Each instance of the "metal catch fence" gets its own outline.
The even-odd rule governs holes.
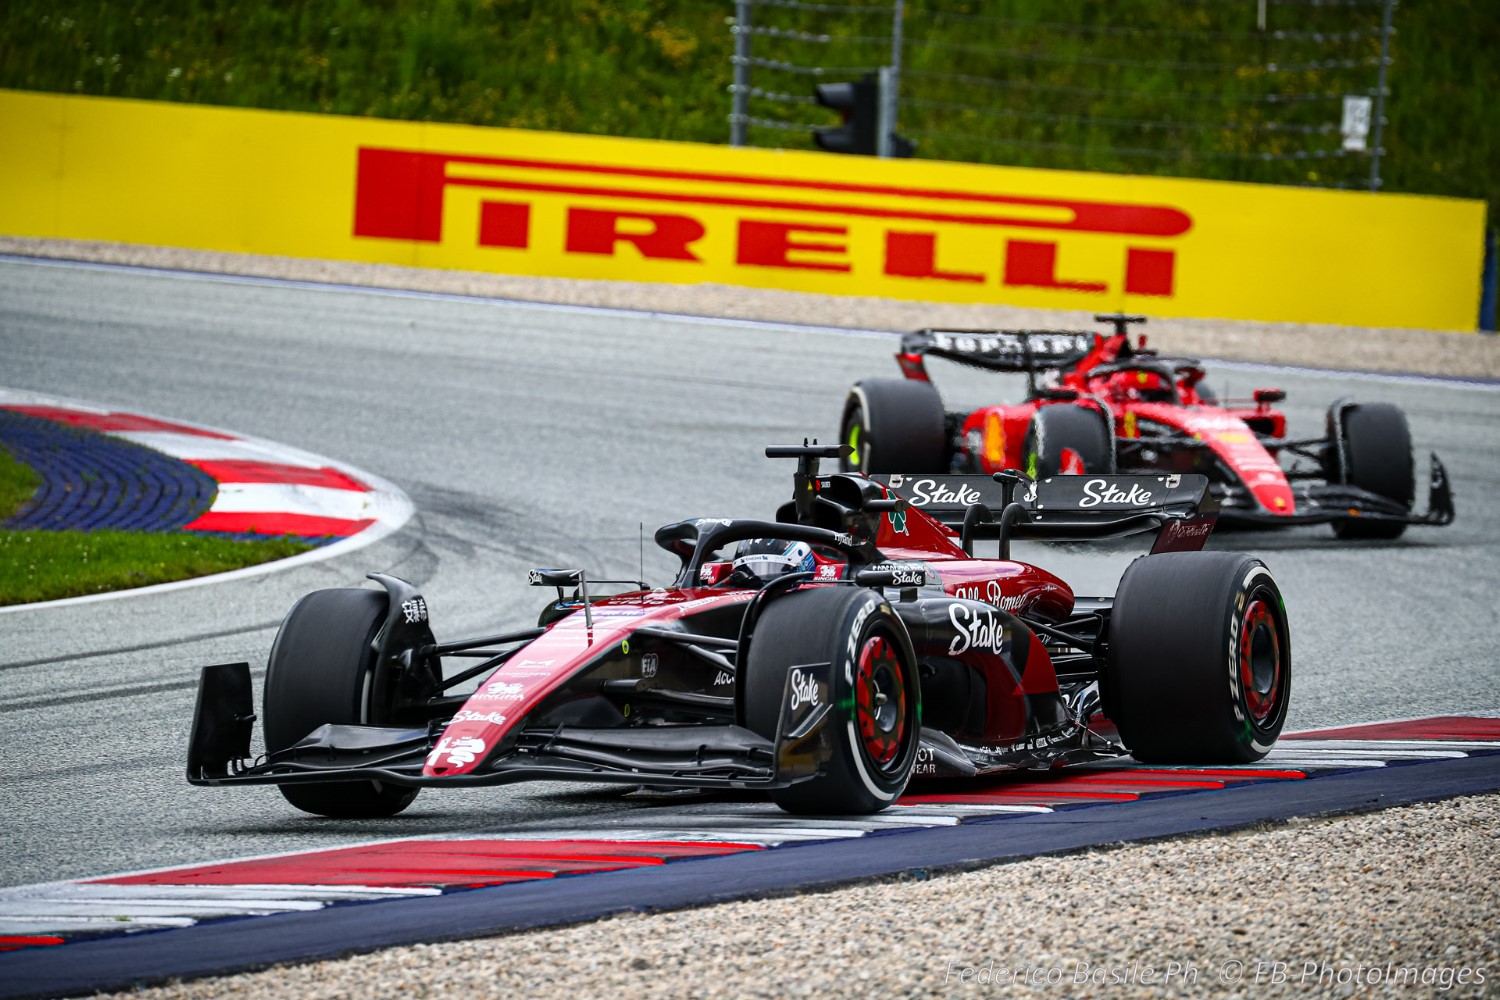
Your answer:
[[[732,26],[735,42],[731,145],[800,147],[839,122],[814,96],[817,84],[870,79],[882,84],[882,124],[917,142],[917,156],[938,159],[1378,190],[1396,0],[1144,0],[1026,2],[1022,0],[891,0],[885,3],[828,3],[803,0],[735,0]]]

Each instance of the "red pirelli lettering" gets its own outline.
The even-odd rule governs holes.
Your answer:
[[[1061,280],[1056,277],[1057,244],[1049,242],[1011,240],[1007,242],[1003,282],[1007,285],[1059,289],[1082,292],[1099,293],[1106,291],[1107,286],[1104,282]]]
[[[699,220],[685,215],[571,208],[567,217],[566,250],[573,253],[613,255],[619,242],[631,243],[645,258],[702,262],[688,246],[705,236],[706,229]]]
[[[541,193],[604,196],[673,203],[803,211],[844,216],[1141,236],[1178,236],[1193,226],[1187,213],[1169,206],[1000,195],[985,193],[724,174],[422,152],[365,147],[359,150],[354,235],[440,242],[442,198],[446,187],[461,186]],[[570,182],[572,176],[665,180],[746,189],[775,189],[789,196],[765,199],[721,190],[673,191],[627,186],[611,187]],[[892,196],[923,202],[966,204],[971,210],[963,212],[862,203],[851,197],[827,198],[832,194],[888,198]],[[454,167],[526,171],[528,177],[454,175]],[[555,182],[533,179],[547,172],[555,174]],[[973,209],[1012,209],[994,214]],[[795,199],[797,193],[818,195],[811,199]]]
[[[1130,294],[1161,296],[1172,296],[1174,287],[1175,252],[1167,250],[1154,250],[1132,247],[1127,249],[1125,284],[1125,291]]]
[[[530,205],[525,203],[485,201],[480,205],[479,246],[525,249],[529,247]]]
[[[892,231],[886,234],[885,274],[893,276],[961,282],[983,283],[986,279],[984,274],[968,272],[945,271],[938,268],[936,262],[936,249],[937,235],[933,233]]]
[[[776,222],[742,220],[740,224],[736,262],[740,264],[773,267],[844,272],[851,270],[851,265],[845,261],[830,261],[808,260],[803,255],[794,260],[791,254],[847,254],[848,248],[846,242],[809,241],[797,239],[797,234],[827,234],[846,237],[848,232],[844,227],[800,225]]]
[[[848,219],[869,219],[885,223],[883,271],[886,276],[968,284],[994,283],[995,275],[940,265],[939,232],[933,225],[1098,234],[1157,239],[1180,236],[1193,228],[1189,214],[1167,206],[775,177],[365,147],[358,150],[354,236],[441,244],[445,198],[450,187],[513,193],[513,199],[482,198],[478,203],[477,246],[531,250],[534,203],[526,195],[559,196],[565,200],[565,232],[547,237],[567,253],[619,257],[624,243],[646,260],[704,262],[696,247],[715,217],[693,213],[693,208],[743,209],[757,218],[734,213],[736,265],[845,273],[853,271]],[[1125,245],[1124,266],[1106,281],[1058,274],[1058,240],[1003,238],[1005,247],[999,280],[1002,285],[1099,294],[1115,286],[1130,295],[1170,297],[1175,294],[1176,250]]]

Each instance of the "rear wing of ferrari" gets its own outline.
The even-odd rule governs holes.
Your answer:
[[[1066,368],[1078,363],[1094,348],[1099,335],[1090,331],[1050,330],[982,330],[926,328],[906,334],[902,340],[898,360],[909,377],[926,378],[923,358],[930,356],[940,357],[965,365],[992,371],[1029,373]]]
[[[999,539],[1001,558],[1008,558],[1011,539],[1063,541],[1110,538],[1151,531],[1158,533],[1151,552],[1201,550],[1217,518],[1219,505],[1210,492],[1208,477],[1193,474],[1131,475],[1062,475],[1035,481],[1015,471],[987,475],[872,475],[870,479],[959,534],[961,547],[972,555],[975,539]]]

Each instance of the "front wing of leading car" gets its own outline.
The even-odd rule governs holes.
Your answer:
[[[1215,485],[1221,505],[1220,517],[1224,522],[1260,526],[1320,524],[1355,519],[1444,527],[1455,520],[1455,510],[1450,483],[1444,466],[1435,454],[1431,454],[1426,510],[1420,512],[1409,509],[1402,503],[1353,485],[1336,483],[1295,481],[1291,485],[1296,508],[1288,513],[1267,511],[1257,504],[1247,489],[1231,484]]]

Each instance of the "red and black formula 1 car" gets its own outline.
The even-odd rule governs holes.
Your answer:
[[[840,439],[854,447],[844,471],[989,473],[1013,467],[1041,479],[1057,473],[1159,472],[1207,475],[1225,522],[1264,526],[1329,522],[1341,538],[1396,538],[1410,524],[1447,525],[1455,515],[1443,464],[1431,455],[1427,512],[1414,513],[1416,481],[1410,433],[1404,413],[1391,404],[1336,401],[1328,410],[1324,437],[1288,440],[1285,415],[1271,406],[1285,397],[1280,389],[1259,389],[1247,400],[1216,400],[1204,380],[1203,364],[1192,358],[1162,356],[1132,343],[1126,328],[1144,317],[1113,315],[1095,317],[1114,326],[1112,335],[1084,331],[920,330],[904,336],[896,357],[905,379],[866,379],[852,386],[843,411]],[[949,413],[925,368],[926,357],[943,358],[983,370],[1026,373],[1028,389],[1024,402]]]
[[[1216,512],[1200,476],[899,476],[821,475],[818,463],[847,449],[804,445],[770,448],[767,455],[798,459],[794,493],[774,520],[693,519],[661,527],[654,539],[682,561],[673,584],[604,596],[582,570],[535,570],[530,582],[559,588],[533,627],[441,643],[433,636],[424,599],[410,583],[373,573],[382,589],[323,590],[306,595],[288,612],[270,650],[263,698],[264,757],[250,759],[254,710],[247,662],[204,667],[190,742],[188,780],[203,785],[273,783],[300,810],[338,817],[391,815],[407,807],[421,788],[500,784],[525,779],[570,779],[671,787],[762,789],[792,813],[857,814],[878,811],[896,800],[913,774],[962,776],[1134,754],[1143,761],[1224,764],[1253,761],[1268,753],[1285,720],[1290,682],[1289,627],[1277,584],[1261,561],[1242,554],[1200,551]],[[1107,538],[1140,531],[1156,531],[1153,552],[1129,565],[1113,598],[1078,597],[1051,572],[1008,558],[1011,538]],[[974,556],[975,540],[999,545],[996,558]]]

